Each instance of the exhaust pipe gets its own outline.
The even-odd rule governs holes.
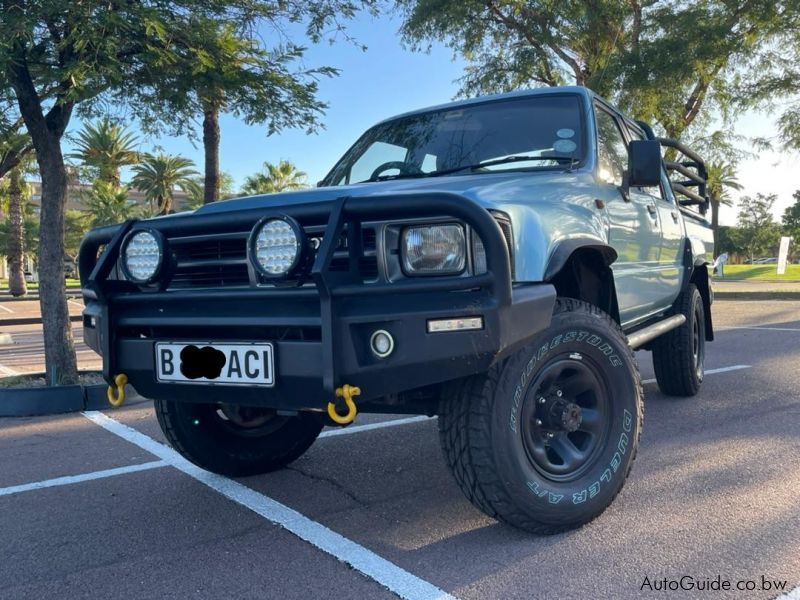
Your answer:
[[[666,333],[683,325],[686,321],[686,317],[682,314],[677,314],[652,325],[628,335],[629,346],[635,350],[656,338]]]

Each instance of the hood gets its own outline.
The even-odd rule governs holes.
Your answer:
[[[506,172],[445,176],[430,178],[402,179],[342,186],[323,187],[297,191],[253,196],[211,203],[196,210],[194,214],[209,214],[261,208],[275,208],[300,204],[331,201],[342,196],[361,197],[369,196],[377,198],[404,193],[449,192],[460,194],[487,208],[502,208],[505,204],[539,196],[545,188],[551,189],[555,186],[574,183],[580,172],[547,171],[529,172]]]

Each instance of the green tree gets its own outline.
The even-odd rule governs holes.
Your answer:
[[[707,192],[711,203],[712,219],[712,227],[714,234],[715,250],[718,242],[719,215],[720,205],[732,206],[733,202],[729,194],[729,190],[739,190],[743,189],[736,176],[736,170],[732,164],[721,161],[710,162],[708,166]]]
[[[247,177],[241,191],[245,195],[265,194],[302,189],[308,187],[306,172],[298,171],[295,165],[286,160],[280,160],[278,164],[265,162],[261,172]]]
[[[792,254],[796,256],[800,254],[800,189],[793,193],[794,204],[786,208],[782,217],[783,230],[785,235],[792,237],[792,241],[790,247],[793,249]]]
[[[189,190],[185,208],[192,210],[196,209],[204,204],[204,192],[205,176],[198,176],[193,178],[196,186],[193,190]],[[219,200],[226,200],[236,197],[234,186],[234,178],[228,173],[222,170],[219,175]]]
[[[91,191],[84,195],[88,220],[92,227],[116,224],[137,216],[137,207],[129,199],[127,190],[116,186],[112,183],[98,179],[95,183]]]
[[[167,118],[153,118],[149,109],[144,106],[139,114],[146,127],[152,130],[162,130],[166,127],[180,131],[193,130],[196,120],[202,120],[202,137],[205,155],[204,178],[204,201],[210,202],[220,198],[219,177],[220,114],[234,114],[249,124],[266,124],[268,135],[286,128],[299,127],[311,132],[321,128],[320,118],[327,105],[317,97],[319,78],[337,75],[338,70],[327,66],[305,68],[302,63],[306,48],[289,34],[291,28],[311,42],[320,42],[324,36],[332,39],[345,32],[345,22],[362,9],[374,10],[378,0],[318,0],[307,2],[270,0],[255,3],[269,25],[268,31],[275,32],[276,43],[270,43],[270,36],[261,31],[201,15],[193,15],[183,37],[178,44],[178,57],[157,71],[143,70],[137,74],[136,85],[144,89],[153,88],[152,79],[157,78],[157,94],[151,95],[151,103],[159,117],[167,113]],[[294,25],[289,29],[285,25],[304,23],[304,31]]]
[[[67,210],[65,213],[65,253],[72,261],[73,269],[77,264],[79,250],[82,239],[92,225],[91,216],[77,210]]]
[[[112,185],[116,188],[120,188],[120,168],[134,164],[140,159],[137,149],[138,137],[106,118],[93,123],[86,123],[76,137],[76,151],[69,156],[78,159],[93,172],[95,179]]]
[[[572,83],[588,87],[617,102],[635,116],[660,126],[670,137],[681,138],[692,124],[708,125],[712,112],[726,124],[737,109],[769,105],[767,94],[741,94],[742,81],[755,88],[785,74],[787,65],[797,64],[800,53],[797,42],[800,5],[794,0],[709,0],[702,2],[658,2],[654,0],[565,0],[557,2],[535,0],[395,0],[404,15],[403,38],[417,50],[436,40],[444,42],[469,63],[461,83],[463,96],[535,86],[551,86]]]
[[[194,168],[194,164],[190,159],[180,156],[160,154],[158,155],[145,155],[139,164],[133,167],[134,176],[130,184],[144,193],[152,211],[156,211],[162,215],[169,214],[173,209],[174,190],[177,187],[188,193],[193,194],[200,193],[194,177],[199,174]]]
[[[780,231],[773,219],[772,210],[777,198],[775,194],[766,195],[758,192],[755,197],[751,196],[741,196],[739,203],[738,224],[740,243],[749,256],[751,263],[755,258],[757,253],[768,252],[773,252],[778,243]]]
[[[265,4],[256,1],[180,0],[169,2],[143,1],[111,4],[97,0],[66,3],[61,0],[0,0],[0,110],[3,125],[23,123],[36,154],[42,185],[38,263],[40,275],[40,301],[43,320],[46,378],[50,384],[77,382],[77,365],[63,279],[65,209],[68,179],[61,142],[75,110],[88,112],[118,92],[116,101],[135,107],[153,95],[159,84],[155,75],[161,66],[173,63],[177,41],[183,39],[189,20],[203,16],[250,27],[257,18],[268,15]],[[148,70],[154,74],[150,87],[131,86],[136,74]]]
[[[718,255],[724,253],[731,255],[742,255],[748,253],[744,244],[741,230],[737,227],[725,226],[720,226],[717,231],[717,245],[715,251]]]

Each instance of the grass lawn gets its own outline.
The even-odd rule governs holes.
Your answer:
[[[76,279],[71,279],[69,278],[65,280],[67,288],[74,287],[80,287],[80,281]],[[0,279],[0,291],[8,291],[8,279]],[[38,290],[38,282],[27,282],[27,290]]]
[[[777,275],[777,264],[767,264],[765,265],[725,265],[724,270],[725,277],[717,280],[747,280],[800,281],[800,264],[787,265],[785,275]]]

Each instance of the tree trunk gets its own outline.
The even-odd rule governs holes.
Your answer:
[[[20,56],[12,65],[7,75],[13,87],[21,114],[35,150],[42,183],[41,195],[40,236],[38,255],[40,305],[42,314],[47,384],[52,385],[77,383],[77,363],[69,317],[63,268],[65,211],[67,195],[67,174],[60,145],[61,138],[69,123],[74,105],[72,100],[61,98],[52,105],[46,116],[43,112],[42,101],[35,87],[26,62],[22,57],[24,49],[18,42],[13,48]],[[70,85],[64,82],[64,89]]]
[[[27,288],[24,273],[24,226],[22,200],[22,176],[19,170],[15,168],[9,174],[9,224],[10,228],[8,250],[9,280],[9,291],[12,296],[23,296],[27,294]]]
[[[213,202],[219,199],[220,190],[219,161],[220,130],[219,123],[219,111],[217,107],[212,106],[207,108],[204,112],[203,127],[203,139],[205,159],[204,202],[205,204]]]
[[[172,210],[172,197],[168,195],[166,196],[159,196],[157,200],[159,213],[158,214],[162,216],[170,214]]]
[[[46,140],[35,141],[42,184],[41,197],[40,233],[38,258],[40,303],[43,322],[46,371],[46,379],[49,385],[73,384],[77,382],[77,363],[67,302],[64,273],[64,242],[65,208],[67,197],[67,174],[59,139],[49,134]]]

